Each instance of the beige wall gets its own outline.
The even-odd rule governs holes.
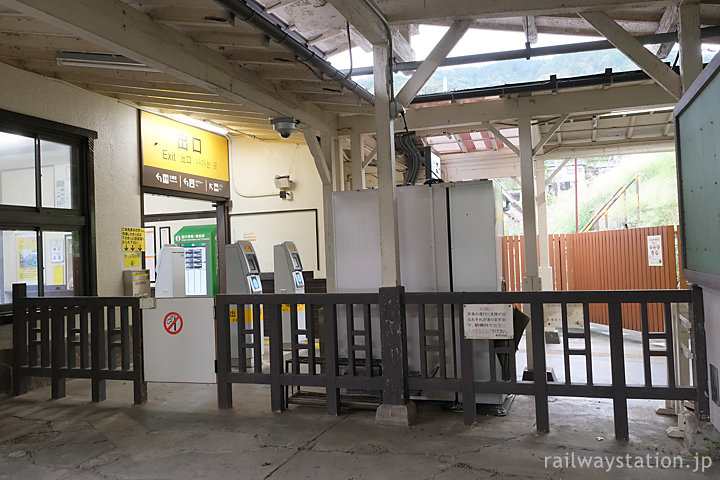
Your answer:
[[[98,290],[100,295],[122,295],[121,272],[123,268],[120,233],[121,226],[140,226],[140,185],[138,159],[137,111],[116,101],[61,82],[0,64],[0,78],[4,88],[0,88],[0,108],[53,121],[97,131],[99,137],[95,143],[96,228],[98,261]],[[298,244],[306,269],[314,269],[317,276],[324,277],[323,211],[321,182],[308,148],[304,145],[283,141],[262,141],[243,136],[230,136],[232,214],[252,214],[232,216],[232,240],[240,239],[247,230],[258,235],[257,250],[268,270],[272,265],[272,245],[285,240],[293,240]],[[158,213],[203,210],[200,204],[171,197],[162,197],[146,204],[146,213]],[[274,175],[288,175],[293,180],[292,200],[282,200],[274,183]],[[314,213],[293,211],[317,209],[318,215],[317,227],[313,220]],[[286,212],[275,216],[264,212]]]
[[[140,196],[137,133],[137,110],[106,97],[100,96],[61,82],[0,64],[0,108],[24,114],[96,131],[99,137],[95,143],[95,167],[96,219],[98,266],[98,294],[103,295],[122,295],[121,271],[123,266],[120,232],[122,226],[140,226]]]
[[[271,271],[273,263],[272,245],[289,239],[296,243],[306,270],[314,270],[317,277],[325,277],[323,227],[322,185],[312,157],[306,145],[284,141],[278,136],[278,141],[262,141],[242,136],[231,136],[231,192],[232,197],[231,224],[232,241],[242,239],[243,233],[253,233],[257,235],[255,246],[263,271]],[[281,200],[273,179],[277,175],[289,175],[293,183],[290,200]],[[318,214],[317,228],[312,213],[307,209],[316,209]],[[278,211],[286,212],[278,214],[261,213]],[[316,256],[319,249],[319,262]],[[253,215],[236,215],[249,213]]]
[[[281,140],[279,136],[277,141],[263,141],[244,136],[230,135],[231,215],[231,237],[233,241],[243,239],[243,233],[253,233],[256,239],[254,243],[262,272],[273,272],[273,245],[287,240],[294,241],[300,252],[305,270],[313,270],[316,276],[325,277],[321,182],[312,157],[306,145]],[[211,202],[198,201],[166,196],[145,195],[145,214],[154,214],[204,211],[212,209]],[[170,226],[174,235],[181,226],[215,223],[214,218],[192,220],[160,221],[146,224],[154,227]],[[274,182],[275,175],[289,175],[293,183],[290,200],[282,200]]]

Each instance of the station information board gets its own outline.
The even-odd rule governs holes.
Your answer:
[[[142,186],[220,198],[230,198],[228,141],[225,137],[160,116],[142,111],[140,119],[142,162]]]

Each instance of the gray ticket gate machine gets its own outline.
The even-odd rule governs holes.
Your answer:
[[[226,282],[228,294],[262,294],[259,265],[255,251],[251,242],[247,241],[238,241],[231,244],[226,245]],[[250,329],[254,321],[260,321],[261,339],[265,338],[262,319],[253,319],[252,305],[247,305],[243,312],[238,312],[235,305],[235,322],[244,321],[246,329]],[[231,327],[231,357],[234,359],[238,358],[237,328]],[[252,352],[248,349],[247,354],[248,360],[252,359]],[[264,351],[264,340],[260,341],[261,345]],[[245,341],[250,343],[250,334]],[[233,313],[231,310],[231,318]]]
[[[186,297],[185,272],[185,253],[184,248],[174,245],[165,245],[160,251],[156,271],[155,297],[159,298]]]
[[[277,294],[301,294],[305,293],[305,286],[302,271],[302,265],[299,253],[294,243],[290,241],[286,241],[282,243],[274,246],[274,292]],[[283,343],[288,345],[291,341],[290,316],[290,310],[283,305],[282,312],[283,334]],[[298,305],[298,329],[303,330],[306,328],[305,305]],[[306,341],[306,336],[298,336],[298,340],[301,344]]]

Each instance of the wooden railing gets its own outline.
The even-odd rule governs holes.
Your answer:
[[[270,384],[271,410],[280,412],[286,408],[285,389],[289,386],[324,387],[327,414],[337,415],[340,411],[340,389],[379,393],[383,404],[397,405],[407,403],[411,390],[461,393],[465,424],[472,424],[477,418],[475,394],[521,394],[535,396],[537,431],[549,431],[548,396],[609,398],[613,400],[616,437],[625,440],[629,435],[627,399],[694,400],[702,419],[708,414],[707,375],[704,369],[697,369],[694,384],[702,387],[676,385],[673,359],[676,355],[670,311],[673,304],[690,303],[694,343],[705,345],[701,290],[696,287],[692,290],[591,291],[553,292],[404,293],[403,288],[381,288],[379,294],[218,295],[216,305],[218,403],[221,409],[232,407],[232,383]],[[548,304],[560,304],[562,313],[564,379],[551,383],[543,373],[529,381],[518,378],[515,357],[518,345],[516,339],[490,342],[484,361],[488,362],[489,379],[476,379],[475,362],[483,358],[474,348],[476,341],[464,337],[463,311],[468,304],[530,304],[532,336],[525,341],[532,344],[535,371],[546,372],[546,353],[543,329],[543,312]],[[593,373],[592,350],[589,321],[585,320],[580,331],[570,329],[567,308],[569,304],[581,304],[586,311],[590,304],[600,304],[608,312],[611,372],[611,383],[599,383]],[[623,340],[623,308],[624,304],[639,304],[643,313],[642,340],[643,382],[639,384],[628,383]],[[265,311],[264,322],[270,345],[269,371],[260,361],[262,342],[257,330],[233,320],[232,310],[244,311],[247,306],[259,313],[261,305]],[[238,351],[253,350],[254,366],[242,361],[236,367],[231,356],[232,329],[237,333]],[[301,329],[298,314],[301,305],[307,310],[323,307],[323,326],[310,322]],[[290,358],[283,359],[283,325],[281,308],[289,304],[289,330],[292,336]],[[661,332],[650,332],[647,320],[648,305],[658,304],[664,315]],[[585,358],[583,380],[575,379],[570,369],[572,356]],[[654,378],[651,357],[664,357],[665,381]],[[419,352],[419,371],[410,376],[408,352]],[[569,339],[582,340],[582,348],[570,347]],[[507,367],[496,373],[494,367],[496,358]],[[655,347],[650,340],[664,340],[664,348]],[[317,344],[318,332],[325,334]],[[420,335],[407,335],[411,329]]]
[[[14,395],[26,394],[28,377],[50,377],[52,387],[52,399],[65,397],[65,384],[67,378],[86,378],[92,380],[92,402],[104,401],[106,397],[106,380],[132,381],[134,385],[134,403],[139,404],[146,402],[147,394],[144,372],[142,343],[142,322],[138,298],[134,297],[26,297],[25,284],[14,284],[13,289],[13,348],[14,364],[13,391]]]

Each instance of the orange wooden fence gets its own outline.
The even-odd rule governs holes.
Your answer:
[[[651,227],[548,236],[549,262],[553,272],[553,290],[616,290],[639,289],[666,289],[687,288],[687,284],[682,278],[678,263],[680,252],[679,235],[676,226]],[[521,291],[524,274],[524,240],[522,236],[504,236],[502,247],[503,263],[503,274],[509,291]],[[642,318],[639,305],[623,305],[623,327],[640,331]],[[649,266],[647,236],[660,235],[662,239],[662,266]],[[662,304],[648,305],[648,312],[650,331],[664,331]],[[606,306],[590,305],[591,322],[607,324],[608,318]]]

